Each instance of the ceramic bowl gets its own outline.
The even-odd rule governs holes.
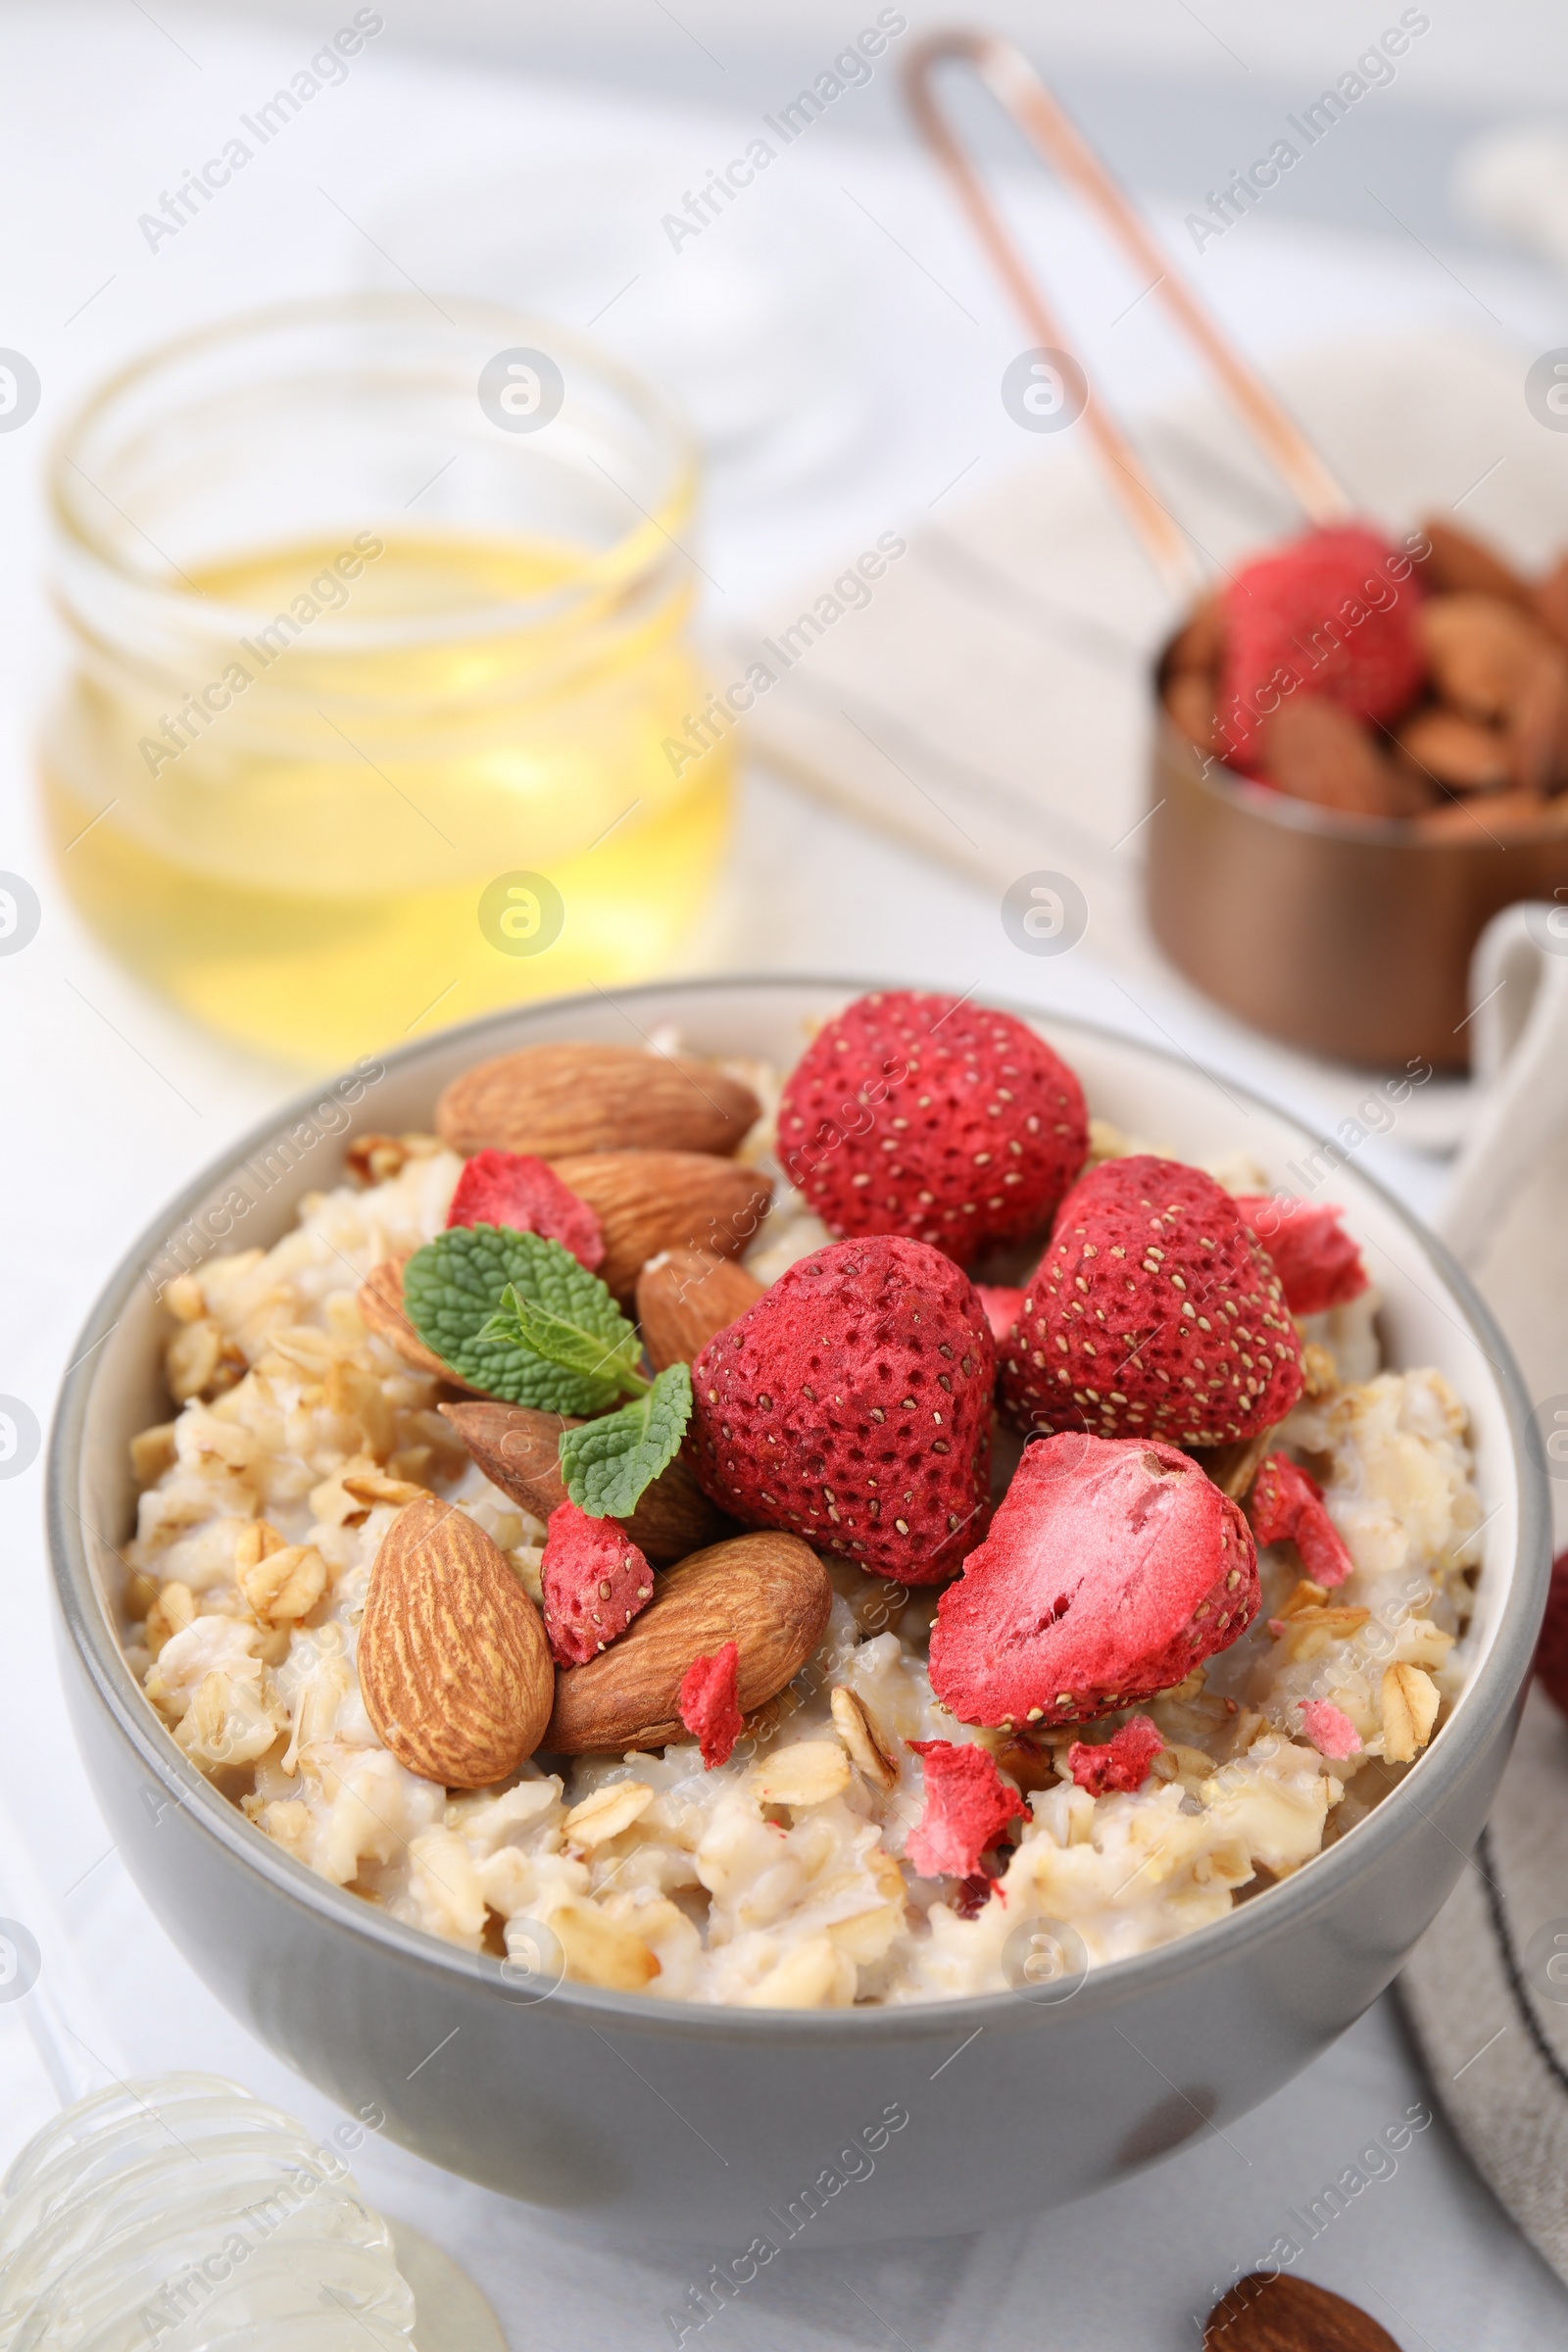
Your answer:
[[[164,1415],[156,1284],[182,1261],[277,1238],[304,1193],[332,1183],[349,1130],[426,1126],[442,1084],[478,1059],[523,1044],[575,1038],[626,1042],[674,1022],[691,1052],[794,1061],[808,1027],[859,992],[852,982],[759,979],[662,985],[517,1009],[431,1038],[371,1064],[348,1117],[313,1118],[318,1088],[197,1178],[122,1260],[74,1348],[51,1444],[49,1522],[73,1723],[113,1837],[167,1932],[221,2001],[281,2057],[350,2109],[377,2101],[393,2136],[433,2162],[511,2196],[635,2236],[694,2239],[731,2251],[741,2277],[753,2238],[819,2244],[967,2230],[1110,2182],[1263,2100],[1341,2034],[1388,1984],[1462,1869],[1505,1763],[1544,1595],[1548,1557],[1544,1480],[1528,1443],[1529,1403],[1497,1328],[1443,1247],[1353,1163],[1334,1169],[1332,1190],[1369,1254],[1391,1361],[1440,1366],[1469,1405],[1485,1525],[1475,1663],[1463,1694],[1427,1752],[1370,1817],[1296,1875],[1185,1939],[1091,1973],[1066,1999],[1011,1991],[933,2005],[799,2013],[682,2005],[564,1984],[537,2000],[491,1960],[436,1940],[311,1874],[256,1830],[182,1758],[133,1680],[117,1641],[118,1545],[133,1521],[127,1440]],[[1095,1110],[1192,1158],[1245,1151],[1283,1188],[1307,1189],[1314,1138],[1283,1112],[1186,1059],[1070,1021],[1025,1013],[1077,1069]]]

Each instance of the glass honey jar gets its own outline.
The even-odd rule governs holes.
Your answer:
[[[380,293],[275,308],[199,333],[137,362],[92,398],[62,440],[51,477],[58,600],[70,634],[71,671],[45,726],[42,762],[50,830],[66,886],[90,924],[129,965],[206,1024],[267,1053],[318,1067],[525,997],[642,978],[675,960],[710,889],[725,841],[732,779],[728,735],[701,716],[710,697],[691,641],[696,460],[682,432],[637,380],[570,336],[498,309]]]

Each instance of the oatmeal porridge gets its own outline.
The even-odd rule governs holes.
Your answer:
[[[276,1246],[215,1258],[166,1285],[171,1419],[137,1438],[126,1652],[174,1743],[278,1847],[342,1889],[465,1948],[655,1998],[795,2008],[931,2001],[1015,1984],[1020,1930],[1048,1921],[1098,1967],[1215,1922],[1352,1831],[1434,1737],[1462,1683],[1479,1520],[1463,1404],[1438,1371],[1382,1362],[1375,1290],[1336,1211],[1273,1197],[1261,1169],[1189,1166],[1088,1116],[1072,1073],[1020,1023],[942,999],[876,997],[824,1026],[784,1085],[767,1069],[561,1046],[504,1057],[447,1090],[433,1134],[366,1139]]]

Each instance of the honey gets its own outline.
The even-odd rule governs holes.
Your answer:
[[[676,466],[661,506],[616,491],[636,457],[623,422],[610,488],[581,484],[582,417],[564,462],[541,471],[548,444],[509,445],[475,400],[450,471],[483,465],[506,494],[518,457],[537,494],[490,496],[473,480],[448,527],[388,523],[384,489],[330,481],[341,526],[257,538],[249,551],[213,554],[148,528],[161,553],[108,547],[101,504],[75,488],[81,520],[66,543],[62,600],[76,634],[76,662],[47,725],[42,760],[48,819],[61,876],[83,916],[128,965],[204,1023],[266,1053],[320,1067],[517,1000],[642,978],[679,957],[723,852],[731,783],[728,740],[693,760],[686,738],[709,691],[688,639],[693,566],[682,546],[691,480]],[[543,514],[554,530],[475,528],[486,504],[506,522]],[[143,506],[172,499],[169,469],[141,484]],[[111,479],[105,489],[134,519],[136,484]],[[226,518],[175,498],[176,520],[203,513],[203,536]],[[283,521],[308,500],[278,497]]]

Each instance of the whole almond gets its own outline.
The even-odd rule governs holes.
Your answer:
[[[559,1463],[559,1440],[562,1432],[581,1425],[569,1417],[493,1401],[439,1406],[488,1480],[542,1521],[567,1497]],[[683,1455],[678,1454],[643,1492],[632,1514],[618,1522],[655,1566],[668,1565],[722,1538],[734,1526],[702,1493]]]
[[[450,1788],[485,1788],[506,1777],[538,1746],[553,1704],[554,1670],[542,1621],[503,1552],[466,1511],[433,1498],[409,1504],[391,1525],[372,1566],[357,1648],[360,1682],[368,1712],[383,1743],[410,1772]]]
[[[1489,791],[1499,788],[1509,781],[1509,751],[1506,739],[1495,729],[1438,706],[1420,710],[1401,724],[1396,738],[1401,751],[1436,781],[1461,791]]]
[[[700,1248],[724,1258],[736,1258],[755,1237],[771,1204],[772,1180],[749,1166],[702,1152],[669,1151],[622,1152],[561,1158],[555,1172],[597,1212],[603,1230],[607,1255],[598,1272],[613,1295],[625,1303],[632,1299],[639,1275],[649,1257],[677,1249]]]
[[[448,1147],[466,1155],[488,1147],[552,1158],[590,1152],[658,1149],[724,1154],[733,1152],[760,1112],[751,1090],[708,1063],[611,1045],[569,1044],[528,1047],[476,1065],[447,1086],[437,1106],[436,1126]]]
[[[706,1249],[673,1250],[643,1269],[636,1282],[636,1311],[648,1356],[656,1372],[676,1361],[691,1362],[710,1338],[740,1317],[763,1293],[763,1286],[738,1264]]]
[[[1421,525],[1432,552],[1419,568],[1427,591],[1436,595],[1482,593],[1530,610],[1533,601],[1531,585],[1488,546],[1441,519],[1432,515],[1423,519]]]
[[[787,1686],[818,1645],[828,1619],[833,1591],[825,1568],[807,1543],[794,1536],[768,1532],[737,1537],[690,1556],[664,1578],[654,1598],[620,1639],[589,1662],[558,1673],[555,1707],[542,1743],[553,1754],[657,1748],[687,1737],[679,1715],[678,1695],[685,1673],[699,1654],[710,1656],[730,1639],[738,1645],[738,1704],[749,1714]]]
[[[1250,2274],[1239,2280],[1209,2314],[1203,2336],[1204,2352],[1400,2352],[1396,2340],[1359,2307],[1311,2281],[1282,2273]]]
[[[383,1340],[411,1367],[470,1394],[477,1394],[423,1343],[403,1309],[403,1271],[410,1253],[401,1253],[378,1262],[356,1296],[359,1312],[368,1329]]]
[[[1338,704],[1324,696],[1299,693],[1289,698],[1265,722],[1262,732],[1263,768],[1271,782],[1288,796],[1333,810],[1374,817],[1409,816],[1430,806],[1435,790],[1417,770],[1402,767],[1386,756],[1370,729]]]

